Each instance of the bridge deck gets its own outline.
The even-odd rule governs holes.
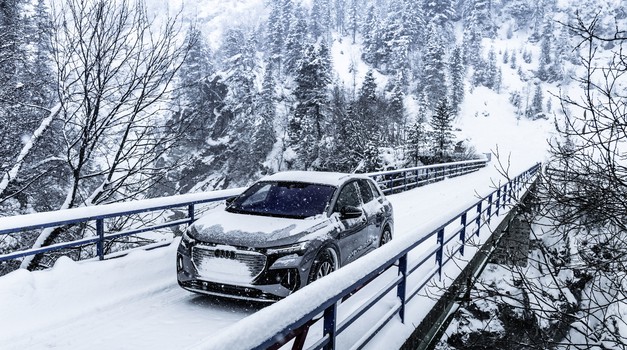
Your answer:
[[[76,262],[61,259],[53,269],[36,272],[18,271],[0,278],[0,340],[3,349],[41,349],[46,348],[97,349],[104,348],[127,349],[146,348],[159,349],[186,348],[232,324],[262,307],[261,305],[194,295],[178,288],[175,276],[175,245],[160,250],[136,252],[123,258],[101,262]],[[395,207],[396,236],[401,237],[421,227],[430,228],[445,220],[448,213],[461,211],[492,190],[502,176],[491,165],[472,174],[447,180],[403,193],[389,196]],[[400,346],[411,330],[411,317],[405,325],[393,322],[397,329],[385,329],[380,340],[375,339],[372,348],[392,348]],[[353,341],[349,332],[345,340],[339,339],[338,348],[348,348]],[[352,298],[341,305],[340,314],[350,312],[351,303],[359,301]],[[410,305],[408,314],[421,314],[420,310]],[[380,312],[385,313],[385,305]]]

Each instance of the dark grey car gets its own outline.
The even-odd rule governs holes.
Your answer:
[[[284,297],[311,282],[362,256],[392,239],[393,226],[392,207],[373,180],[365,176],[336,173],[294,171],[279,173],[265,178],[255,183],[239,196],[200,218],[185,232],[178,248],[177,259],[178,282],[184,288],[194,292],[235,298],[273,301]]]

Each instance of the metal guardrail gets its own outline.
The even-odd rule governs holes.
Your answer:
[[[106,241],[122,237],[136,235],[144,232],[191,223],[195,220],[195,206],[199,204],[208,203],[222,200],[240,194],[243,188],[151,199],[131,202],[90,207],[85,207],[49,212],[37,213],[11,217],[0,218],[0,235],[46,228],[54,228],[62,226],[95,221],[96,231],[96,236],[73,241],[60,243],[38,248],[14,252],[8,254],[0,255],[0,262],[20,258],[26,256],[49,252],[74,247],[78,247],[96,244],[98,259],[103,260],[105,256],[104,245]],[[187,217],[151,226],[105,234],[104,221],[108,219],[137,214],[168,210],[176,208],[187,208]]]
[[[145,232],[192,223],[196,218],[196,205],[219,201],[240,194],[245,188],[234,189],[142,200],[125,203],[86,207],[0,218],[0,235],[19,233],[26,231],[93,222],[95,223],[95,235],[77,240],[49,245],[44,247],[12,252],[0,256],[0,262],[16,259],[28,256],[71,248],[96,245],[96,256],[102,261],[107,255],[104,248],[106,242],[123,237],[133,236]],[[388,194],[405,190],[442,180],[447,177],[459,176],[477,170],[487,164],[487,159],[466,161],[371,173],[366,174],[379,183],[384,193]],[[178,208],[187,208],[187,217],[150,226],[144,226],[123,231],[105,232],[105,220],[137,214],[164,211]]]
[[[479,236],[483,226],[488,225],[494,216],[498,216],[521,192],[525,193],[540,168],[540,162],[514,178],[474,204],[453,217],[433,231],[414,242],[352,284],[345,286],[340,286],[341,290],[315,308],[298,311],[305,315],[284,326],[278,331],[269,327],[263,340],[251,339],[247,342],[238,336],[238,348],[263,349],[278,349],[294,339],[293,348],[299,349],[303,347],[308,330],[322,316],[322,336],[307,349],[336,349],[336,338],[387,294],[395,289],[398,300],[385,316],[364,333],[360,340],[352,345],[352,349],[360,349],[372,339],[394,316],[398,315],[403,323],[405,322],[405,309],[408,302],[413,298],[437,275],[441,277],[443,267],[458,254],[463,256],[465,248],[473,236]],[[337,310],[339,302],[345,300],[364,286],[378,278],[391,267],[398,267],[398,274],[376,293],[366,300],[346,318],[338,323]],[[432,237],[437,237],[437,244],[427,249],[410,267],[408,261],[408,254]],[[422,277],[416,285],[410,286],[406,282],[410,275],[430,261],[435,263]],[[460,223],[452,232],[445,235],[445,228],[456,221]],[[224,344],[206,344],[208,348],[223,348]],[[268,324],[273,324],[273,320],[265,320]],[[202,343],[196,348],[206,348]],[[448,257],[444,257],[445,248],[448,253]]]
[[[404,191],[438,181],[448,177],[460,176],[477,170],[485,166],[489,160],[486,159],[463,161],[451,163],[439,164],[387,171],[370,173],[368,175],[378,182],[385,195],[389,194]]]

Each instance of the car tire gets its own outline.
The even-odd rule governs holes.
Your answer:
[[[308,284],[316,280],[325,276],[334,271],[338,269],[338,262],[336,251],[332,248],[328,247],[323,249],[315,258],[310,271],[308,282]]]
[[[384,230],[382,231],[380,239],[379,246],[381,246],[391,241],[392,239],[392,234],[391,230],[389,226],[385,226]]]

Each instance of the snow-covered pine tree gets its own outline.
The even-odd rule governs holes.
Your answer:
[[[372,172],[381,170],[381,161],[379,149],[379,144],[376,139],[372,139],[368,140],[365,147],[364,151],[364,155],[361,169],[360,170],[364,172]]]
[[[550,7],[553,0],[538,0],[528,5],[533,9],[530,20],[527,25],[531,24],[532,33],[529,38],[529,41],[536,42],[540,40],[542,36],[543,26],[545,19],[545,15]]]
[[[380,57],[380,51],[383,44],[382,43],[381,35],[379,27],[380,26],[379,19],[374,6],[370,6],[362,24],[363,48],[363,60],[375,67],[379,67]]]
[[[275,97],[275,88],[276,86],[274,78],[273,67],[270,65],[266,70],[263,78],[262,89],[255,102],[255,107],[251,115],[242,121],[249,123],[243,125],[242,131],[237,133],[237,139],[232,138],[232,142],[236,142],[236,147],[230,148],[230,162],[229,170],[235,170],[236,174],[228,174],[235,180],[239,182],[243,180],[253,179],[266,172],[264,161],[272,149],[276,140],[275,132],[273,126],[273,122],[276,114]]]
[[[269,58],[268,59],[272,65],[276,67],[276,72],[280,75],[282,71],[283,49],[285,44],[286,28],[284,27],[285,23],[282,19],[282,10],[283,0],[275,0],[270,3],[270,12],[267,23],[267,49]]]
[[[510,16],[514,19],[515,27],[516,29],[527,28],[533,16],[534,8],[527,0],[509,0],[504,8],[504,12]]]
[[[482,60],[481,54],[482,50],[482,37],[480,31],[476,22],[473,17],[469,17],[471,18],[464,19],[463,42],[463,53],[464,63],[468,66],[479,66]]]
[[[517,55],[515,50],[513,50],[511,56],[510,61],[510,65],[509,65],[511,69],[516,69],[517,67]]]
[[[498,28],[493,18],[494,5],[493,0],[471,0],[465,3],[465,14],[477,27],[481,36],[487,38],[494,38]]]
[[[430,27],[426,50],[424,57],[424,64],[423,87],[431,108],[435,108],[436,103],[447,96],[447,92],[445,71],[446,60],[443,39],[439,26],[432,22]]]
[[[544,106],[543,103],[543,99],[542,84],[538,83],[535,88],[531,103],[526,111],[526,116],[531,119],[536,119],[544,117],[542,114]]]
[[[342,90],[336,87],[334,90],[332,105],[336,107],[333,113],[335,126],[333,138],[335,143],[332,158],[327,161],[330,168],[336,171],[349,172],[355,171],[363,158],[364,139],[365,140],[363,128],[354,111],[354,103],[348,103],[347,108],[345,99]]]
[[[497,68],[496,55],[493,47],[491,47],[486,60],[481,60],[479,64],[476,65],[473,74],[472,81],[474,86],[485,86],[496,91],[497,82],[500,84],[499,68]]]
[[[440,28],[439,31],[442,37],[448,40],[454,39],[454,36],[452,24],[456,16],[454,2],[453,0],[440,0],[436,1],[430,0],[423,0],[423,6],[424,18],[428,19],[429,25],[434,24]]]
[[[237,119],[244,118],[252,113],[253,104],[254,98],[257,93],[255,85],[255,80],[259,71],[259,63],[256,56],[256,43],[252,37],[248,37],[241,28],[231,28],[226,31],[224,35],[223,43],[220,49],[223,56],[222,68],[220,75],[222,78],[222,83],[228,87],[228,93],[224,100],[225,106],[225,110],[218,115],[214,129],[214,134],[218,137],[222,137],[231,130],[231,126],[238,125]]]
[[[406,127],[406,119],[404,103],[404,96],[402,82],[402,77],[398,76],[392,81],[392,87],[390,93],[390,99],[387,105],[386,117],[386,134],[385,138],[388,144],[392,145],[396,145],[400,144],[404,138],[404,134]]]
[[[492,46],[489,51],[486,63],[487,63],[486,70],[486,77],[485,86],[492,89],[496,90],[495,86],[498,79],[498,73],[499,71],[497,65],[496,53],[494,47]]]
[[[304,11],[301,7],[297,7],[292,14],[288,33],[286,38],[284,60],[284,70],[286,74],[295,75],[297,74],[301,59],[303,58],[304,50],[307,34],[307,23],[304,17]]]
[[[537,77],[542,81],[551,82],[556,80],[557,78],[554,73],[555,69],[553,67],[552,53],[553,33],[551,22],[547,21],[544,26],[541,40],[540,49],[540,54],[539,58],[538,63]]]
[[[523,61],[528,64],[530,64],[531,63],[533,59],[533,55],[529,50],[525,49],[522,54],[523,58]]]
[[[280,13],[279,20],[281,23],[281,27],[285,36],[286,35],[290,32],[290,27],[292,23],[292,18],[294,10],[294,5],[292,0],[278,0],[280,4]]]
[[[331,95],[330,108],[330,118],[331,122],[325,140],[321,145],[320,164],[320,169],[325,170],[347,172],[353,172],[357,167],[363,157],[363,149],[364,143],[360,141],[363,133],[361,126],[354,113],[353,106],[355,104],[347,100],[347,92],[336,82],[333,87]]]
[[[184,141],[191,148],[201,147],[210,135],[210,131],[215,119],[213,102],[214,102],[213,92],[208,89],[207,83],[215,71],[212,61],[212,54],[207,42],[199,28],[193,27],[187,31],[186,39],[189,51],[182,64],[179,74],[179,84],[177,102],[179,122],[184,124],[188,134]]]
[[[433,140],[432,149],[434,154],[435,162],[440,163],[450,161],[451,159],[450,153],[454,138],[452,131],[453,114],[450,109],[447,99],[443,98],[438,103],[433,116],[430,122],[430,125],[432,129],[431,135],[432,135],[431,139]]]
[[[20,71],[20,60],[24,57],[23,52],[24,37],[23,26],[24,19],[21,13],[23,5],[23,1],[19,0],[8,0],[0,2],[0,43],[2,43],[0,47],[0,83],[0,97],[11,99],[14,92],[15,87],[18,83],[19,78],[16,74]]]
[[[400,15],[404,24],[405,34],[409,40],[410,50],[416,50],[423,41],[423,29],[426,23],[424,14],[420,2],[413,0],[402,0],[402,11]]]
[[[371,68],[366,74],[361,87],[359,91],[357,100],[354,107],[355,113],[366,134],[378,133],[380,130],[380,116],[378,112],[380,104],[380,100],[377,91],[377,85],[374,78],[374,74]]]
[[[410,40],[401,17],[399,13],[391,13],[382,25],[381,40],[381,44],[380,48],[377,52],[378,56],[378,66],[382,72],[388,74],[400,71],[406,71],[409,67],[409,46]]]
[[[420,165],[422,161],[421,158],[424,157],[427,150],[428,142],[428,134],[426,128],[426,121],[425,117],[421,115],[417,119],[410,127],[407,133],[406,152],[406,159],[410,162],[405,166],[416,166]]]
[[[332,23],[331,10],[331,0],[313,0],[309,24],[309,32],[314,39],[321,38],[327,42],[330,42],[330,36]]]
[[[231,119],[231,112],[227,110],[224,102],[229,92],[220,75],[216,74],[213,62],[213,56],[206,39],[198,28],[191,27],[186,34],[186,44],[189,48],[188,54],[183,61],[177,75],[178,81],[175,95],[172,102],[172,115],[166,126],[171,134],[181,134],[186,136],[177,139],[160,160],[160,164],[174,167],[167,175],[168,184],[155,188],[155,196],[162,196],[166,194],[184,193],[206,179],[207,173],[211,171],[206,160],[212,159],[214,154],[223,152],[223,149],[216,150],[212,147],[207,147],[207,140],[212,139],[217,139],[225,135]]]
[[[359,0],[349,0],[347,13],[347,17],[346,28],[351,37],[353,45],[356,43],[356,37],[359,30],[360,17],[359,4]]]
[[[225,148],[224,152],[216,152],[215,162],[217,167],[220,163],[228,184],[230,182],[244,185],[260,166],[258,155],[250,151],[253,135],[260,118],[258,104],[258,88],[256,82],[261,70],[256,53],[257,42],[254,35],[248,35],[240,29],[236,28],[227,31],[222,49],[228,56],[224,57],[222,76],[222,81],[228,88],[228,92],[224,100],[226,109],[218,116],[221,124],[225,126],[223,135],[228,142],[222,142],[216,143],[217,150]]]
[[[451,55],[449,66],[450,72],[449,74],[451,83],[450,84],[450,89],[451,109],[456,115],[459,111],[460,105],[463,101],[465,93],[465,88],[464,84],[465,78],[465,68],[463,63],[462,50],[460,46],[455,46]]]
[[[6,174],[8,170],[5,166],[9,167],[17,156],[20,148],[20,136],[33,129],[32,125],[25,124],[20,115],[22,111],[17,102],[23,102],[20,89],[21,79],[18,73],[23,71],[22,61],[25,56],[23,50],[23,19],[21,14],[22,0],[8,0],[0,2],[0,121],[3,125],[0,129],[0,142],[4,145],[0,149],[0,174]]]
[[[31,75],[29,83],[29,89],[32,95],[31,100],[37,105],[45,107],[50,107],[54,102],[54,75],[52,69],[52,62],[51,58],[52,52],[51,42],[52,38],[52,25],[47,5],[45,0],[38,0],[35,6],[28,37],[34,50],[29,71]]]
[[[341,35],[345,35],[346,31],[346,14],[347,0],[333,0],[334,4],[333,9],[334,7],[333,15],[334,19],[334,27],[337,32]]]
[[[296,103],[294,114],[290,122],[290,136],[292,145],[299,156],[297,167],[304,169],[310,169],[315,168],[319,153],[319,142],[324,135],[328,114],[327,108],[329,99],[328,94],[328,87],[331,82],[331,62],[329,52],[323,41],[313,44],[309,44],[301,61],[296,78],[296,88],[294,92]]]
[[[386,125],[390,122],[383,118],[384,104],[377,90],[377,85],[374,76],[374,71],[371,69],[367,72],[358,94],[357,100],[352,104],[351,122],[354,134],[353,139],[356,145],[355,150],[358,155],[359,162],[358,171],[365,171],[373,170],[377,167],[378,149],[381,145],[383,130],[386,130]]]

